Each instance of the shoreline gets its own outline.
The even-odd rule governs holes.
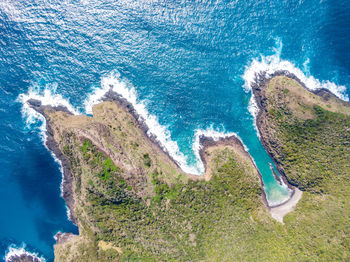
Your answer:
[[[350,107],[350,102],[345,101],[339,98],[335,95],[329,90],[324,88],[313,90],[309,89],[301,80],[292,73],[284,70],[274,72],[272,75],[267,76],[265,72],[260,74],[256,74],[255,82],[251,85],[251,90],[253,98],[256,103],[258,110],[255,120],[259,138],[265,149],[271,158],[281,176],[280,177],[287,186],[291,189],[293,189],[298,186],[289,180],[284,171],[280,162],[275,158],[273,154],[269,149],[266,142],[261,134],[261,129],[263,129],[264,116],[267,112],[265,106],[265,102],[266,98],[264,92],[264,90],[268,84],[271,79],[277,76],[284,76],[290,78],[294,80],[304,88],[308,91],[327,100],[331,97],[336,98],[343,105]]]
[[[289,71],[279,70],[268,76],[265,72],[255,75],[255,80],[251,87],[252,95],[258,109],[258,111],[255,117],[255,122],[257,129],[259,138],[266,151],[271,158],[281,176],[277,178],[281,179],[287,187],[292,190],[292,193],[287,200],[277,205],[269,207],[269,211],[272,217],[283,224],[283,218],[287,213],[291,212],[302,196],[302,191],[297,187],[299,186],[289,180],[285,173],[282,165],[274,156],[273,152],[270,150],[261,130],[264,129],[264,123],[267,112],[265,101],[266,101],[265,90],[271,79],[277,76],[284,76],[294,80],[308,91],[328,101],[331,98],[335,98],[343,105],[350,107],[350,103],[339,98],[329,90],[324,88],[313,90],[310,89],[295,75]],[[275,177],[277,175],[273,171]]]
[[[205,157],[205,152],[208,148],[212,147],[225,146],[230,146],[235,145],[239,146],[244,153],[249,157],[256,170],[257,170],[261,185],[261,195],[262,201],[267,208],[268,209],[276,206],[270,206],[267,200],[266,194],[264,190],[264,185],[263,181],[262,176],[254,161],[252,157],[246,149],[242,141],[237,136],[233,135],[225,137],[222,137],[215,141],[211,136],[199,135],[199,146],[200,144],[199,154],[200,158],[203,163],[205,170],[203,174],[199,175],[191,174],[186,172],[182,170],[180,166],[161,144],[159,142],[156,137],[150,136],[147,132],[149,129],[144,120],[142,116],[138,114],[131,103],[117,93],[111,90],[109,90],[104,96],[101,100],[101,102],[107,101],[111,101],[117,104],[122,107],[133,116],[145,136],[145,138],[149,140],[176,165],[180,172],[182,172],[192,179],[197,180],[203,179],[208,181],[210,179],[210,175],[208,172],[208,164]]]
[[[30,107],[45,117],[46,131],[45,131],[47,138],[45,144],[47,147],[61,163],[62,171],[61,193],[63,198],[65,201],[68,210],[67,211],[68,219],[72,221],[77,226],[78,221],[75,215],[74,208],[73,185],[73,176],[70,169],[69,161],[60,150],[59,146],[55,140],[54,140],[52,128],[47,120],[47,116],[44,109],[52,109],[58,111],[62,111],[68,114],[73,115],[66,107],[62,106],[55,107],[49,106],[43,106],[40,101],[32,99],[26,101]]]
[[[266,77],[266,73],[257,74],[255,80],[254,84],[251,86],[253,99],[255,100],[258,110],[257,114],[255,117],[255,122],[259,138],[264,148],[272,160],[276,168],[280,174],[279,181],[284,183],[292,192],[288,199],[280,204],[269,207],[268,210],[271,216],[279,222],[283,224],[283,217],[287,214],[292,211],[300,199],[302,195],[302,191],[293,183],[289,180],[284,171],[281,163],[275,158],[273,153],[266,142],[261,130],[264,129],[264,123],[267,112],[265,101],[266,101],[265,93],[264,92],[266,87],[269,83],[271,79],[277,76],[284,76],[295,80],[296,81],[307,90],[316,94],[318,93],[312,90],[308,89],[304,83],[293,74],[287,71],[277,71],[271,75],[267,76]],[[328,93],[334,96],[329,90],[323,90],[323,92]],[[273,170],[273,172],[276,180],[277,175]]]
[[[240,147],[246,156],[248,156],[257,171],[261,185],[261,198],[263,203],[270,213],[274,209],[284,206],[290,205],[291,201],[295,195],[294,185],[290,184],[284,176],[284,172],[280,170],[279,165],[267,149],[266,144],[262,141],[264,147],[274,162],[284,182],[289,188],[293,190],[291,196],[285,201],[279,204],[272,206],[268,203],[261,174],[252,157],[246,150],[242,141],[234,135],[220,138],[215,140],[211,137],[203,135],[199,137],[199,142],[200,146],[199,153],[200,158],[205,168],[205,173],[201,175],[197,175],[184,172],[179,165],[169,153],[160,143],[155,136],[148,134],[149,127],[146,124],[142,116],[138,114],[131,103],[114,91],[110,90],[102,97],[101,102],[108,101],[116,103],[125,110],[132,115],[144,135],[152,144],[158,148],[161,153],[166,155],[169,160],[174,164],[179,171],[188,175],[190,179],[210,179],[210,175],[208,172],[208,164],[206,160],[205,152],[209,147],[226,146],[230,146],[234,145]],[[78,221],[75,215],[74,210],[73,183],[73,177],[70,168],[69,161],[62,153],[57,143],[54,139],[52,130],[44,110],[49,109],[57,111],[62,111],[68,114],[73,115],[65,106],[58,106],[54,107],[49,105],[42,105],[40,100],[30,99],[27,102],[32,109],[43,115],[46,120],[46,131],[47,139],[45,143],[47,147],[61,163],[63,172],[62,177],[62,196],[66,203],[68,210],[68,218],[77,226]],[[268,78],[264,78],[264,75],[259,75],[257,80],[252,89],[259,88],[269,80],[275,76],[279,75],[294,76],[288,72],[277,72]],[[261,115],[262,109],[261,105],[257,101],[255,93],[253,92],[259,110],[257,118]],[[57,243],[61,242],[60,238],[69,233],[57,234]],[[260,124],[257,120],[257,127],[260,133]],[[293,77],[300,82],[295,76]]]
[[[208,148],[222,146],[238,146],[251,161],[257,171],[261,185],[261,196],[263,204],[265,205],[267,209],[275,206],[269,206],[264,188],[262,176],[252,157],[246,149],[242,141],[237,136],[232,135],[214,140],[211,136],[199,135],[199,142],[200,146],[199,153],[200,158],[205,168],[205,172],[201,175],[187,173],[182,170],[180,166],[154,136],[148,134],[149,129],[142,116],[138,114],[132,104],[115,92],[110,90],[102,97],[101,102],[110,101],[115,103],[132,115],[145,138],[149,140],[152,144],[174,164],[179,171],[186,174],[191,179],[196,180],[201,179],[210,180],[210,175],[207,166],[208,164],[206,160],[205,152]],[[77,226],[77,220],[74,213],[73,183],[73,177],[70,170],[69,160],[66,159],[53,137],[53,133],[49,121],[46,120],[46,133],[47,137],[46,144],[48,148],[61,163],[63,172],[62,176],[62,196],[66,203],[68,209],[69,219]],[[45,111],[47,109],[58,111],[62,111],[68,114],[73,115],[65,106],[59,106],[55,107],[48,105],[42,105],[39,100],[31,99],[27,101],[30,107],[42,115],[47,119]]]

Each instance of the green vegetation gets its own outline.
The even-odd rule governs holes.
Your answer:
[[[271,147],[276,159],[281,163],[290,182],[297,185],[300,189],[309,191],[315,193],[330,193],[343,184],[349,178],[350,170],[350,116],[342,113],[327,111],[329,104],[324,108],[314,103],[304,103],[300,93],[291,94],[298,101],[297,105],[292,105],[291,98],[288,100],[281,100],[280,89],[285,95],[285,90],[282,85],[298,84],[291,82],[275,82],[279,79],[277,77],[270,85],[270,89],[267,90],[268,105],[269,113],[267,117],[267,121],[269,130],[265,135],[270,143],[280,145],[277,147]],[[299,111],[303,111],[309,116],[305,119],[298,116]],[[280,88],[277,88],[271,85],[276,85]]]
[[[143,155],[144,161],[144,165],[148,167],[151,167],[151,160],[149,154],[147,154],[147,153]]]
[[[270,81],[265,93],[267,110],[265,124],[261,129],[268,150],[274,155],[290,181],[296,184],[305,191],[295,210],[284,218],[284,226],[270,217],[261,199],[261,187],[257,171],[249,158],[241,149],[229,146],[207,149],[207,162],[211,169],[210,181],[191,179],[179,171],[167,157],[152,146],[133,122],[132,117],[121,108],[107,101],[94,108],[94,118],[80,118],[56,112],[50,123],[64,155],[69,159],[74,179],[75,210],[78,218],[80,235],[74,240],[55,246],[56,261],[239,261],[346,261],[350,255],[350,209],[348,203],[350,199],[350,186],[347,180],[350,175],[350,117],[347,110],[335,102],[320,101],[293,80],[277,76]],[[84,134],[90,135],[91,139],[84,138]],[[99,138],[92,135],[99,134]]]
[[[86,245],[90,249],[97,246],[100,241],[110,243],[123,250],[122,254],[115,251],[108,251],[108,259],[132,261],[139,259],[153,261],[165,261],[191,259],[199,257],[205,257],[207,241],[216,230],[224,232],[226,225],[231,225],[230,221],[234,215],[240,214],[244,217],[248,216],[248,212],[261,206],[260,197],[261,191],[260,184],[254,169],[250,167],[246,170],[246,165],[237,162],[237,157],[234,151],[227,149],[213,159],[219,169],[213,174],[213,178],[209,183],[201,180],[177,183],[169,185],[162,179],[164,175],[161,170],[154,169],[151,176],[151,182],[154,187],[154,194],[149,204],[130,190],[131,186],[120,176],[121,170],[113,164],[110,158],[103,154],[88,140],[84,140],[80,152],[90,170],[88,184],[88,190],[84,200],[85,205],[83,209],[87,216],[78,219],[90,228],[96,229],[90,238],[95,244]],[[94,257],[94,261],[105,261],[107,254],[100,251]],[[233,234],[232,241],[239,238]]]

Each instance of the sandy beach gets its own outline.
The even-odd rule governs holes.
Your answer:
[[[290,199],[286,202],[278,206],[270,208],[269,211],[269,212],[274,219],[283,224],[284,224],[283,219],[285,215],[292,211],[302,196],[302,191],[297,188],[294,188],[294,192]]]

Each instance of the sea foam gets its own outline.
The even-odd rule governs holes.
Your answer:
[[[26,249],[26,245],[24,244],[20,245],[22,246],[17,246],[13,244],[11,244],[8,248],[3,259],[7,262],[7,261],[11,261],[13,259],[17,257],[24,256],[22,255],[28,256],[33,258],[33,262],[35,258],[36,259],[42,262],[45,262],[46,260],[45,258],[41,256],[37,253],[27,251]]]
[[[247,92],[251,92],[252,86],[256,81],[256,76],[260,74],[265,74],[266,77],[269,77],[275,73],[279,71],[286,71],[290,73],[295,75],[306,87],[311,90],[315,90],[324,88],[330,91],[339,98],[346,101],[349,101],[349,97],[346,93],[346,86],[342,85],[337,85],[330,81],[321,81],[310,75],[308,65],[310,61],[308,58],[303,64],[304,70],[307,74],[304,73],[301,69],[297,68],[294,64],[289,61],[281,59],[281,54],[283,46],[282,42],[279,38],[276,42],[276,46],[274,49],[274,54],[269,56],[264,56],[262,55],[258,58],[253,59],[251,63],[246,67],[244,73],[242,77],[244,81],[244,88]],[[259,111],[256,101],[252,94],[248,106],[248,110],[254,118],[254,126],[257,131],[256,122],[256,118]],[[260,138],[259,131],[257,133]]]
[[[21,112],[26,124],[26,128],[31,130],[36,127],[39,132],[40,137],[44,145],[48,150],[55,161],[58,164],[61,175],[62,173],[62,178],[60,186],[61,192],[61,197],[63,197],[63,185],[64,181],[63,172],[63,168],[61,160],[58,159],[52,151],[48,149],[46,145],[47,137],[46,120],[44,116],[39,113],[29,106],[28,100],[33,99],[40,101],[42,105],[49,105],[54,107],[61,106],[65,107],[73,114],[78,115],[79,111],[73,107],[69,101],[61,96],[61,95],[56,93],[56,85],[49,85],[43,90],[33,86],[31,86],[26,94],[20,94],[17,99],[18,102],[22,103],[22,107]],[[67,205],[66,207],[67,212],[67,216],[71,221],[71,213]]]
[[[59,94],[55,94],[56,87],[46,87],[43,91],[38,88],[33,86],[31,86],[26,94],[23,93],[18,96],[17,101],[23,104],[21,110],[22,116],[25,120],[27,128],[32,129],[33,125],[41,124],[39,129],[41,130],[40,135],[44,142],[46,142],[46,125],[45,118],[40,114],[29,106],[28,101],[32,99],[40,101],[42,105],[50,105],[55,107],[60,106],[66,107],[70,112],[76,115],[80,113],[71,105],[69,101],[64,98]]]
[[[195,130],[192,148],[196,158],[196,163],[189,166],[187,157],[181,152],[177,143],[171,137],[171,133],[167,127],[159,123],[158,118],[147,110],[146,102],[139,99],[135,87],[128,82],[121,78],[119,73],[115,71],[103,77],[102,77],[100,86],[94,88],[90,94],[83,103],[86,114],[92,114],[92,107],[96,104],[102,101],[106,93],[110,90],[114,91],[129,102],[134,108],[141,119],[148,127],[147,135],[156,139],[162,149],[168,153],[184,172],[197,175],[202,175],[205,171],[204,165],[200,158],[199,151],[201,148],[199,138],[202,135],[213,138],[215,140],[234,135],[238,137],[236,133],[229,133],[217,131],[212,128]],[[45,145],[46,139],[46,123],[44,117],[29,106],[27,102],[31,99],[35,99],[41,101],[42,105],[61,106],[65,106],[71,113],[78,115],[82,113],[72,106],[68,100],[57,94],[54,89],[48,87],[42,91],[36,88],[30,88],[27,94],[23,94],[19,95],[18,99],[22,104],[22,114],[26,122],[27,127],[30,128],[35,124],[41,123],[40,128],[40,134]],[[62,162],[52,154],[54,159],[59,165],[62,172]]]
[[[46,136],[46,122],[44,116],[43,116],[32,108],[30,106],[27,102],[31,99],[40,101],[42,105],[49,105],[54,107],[61,106],[65,107],[73,114],[78,115],[79,111],[74,108],[68,100],[64,98],[59,94],[56,93],[57,85],[47,85],[44,90],[42,90],[35,86],[31,86],[27,93],[23,93],[18,96],[17,101],[22,103],[22,107],[21,111],[23,119],[25,119],[27,129],[33,129],[33,126],[39,126],[40,135],[45,145],[47,137]],[[56,158],[55,160],[59,162]]]
[[[200,142],[200,138],[203,136],[206,137],[211,138],[215,141],[217,141],[221,139],[233,136],[240,140],[244,146],[245,150],[248,151],[248,149],[243,143],[239,136],[236,133],[232,132],[228,132],[215,130],[212,126],[206,129],[196,129],[195,131],[195,135],[192,147],[194,153],[196,157],[197,162],[196,166],[200,173],[204,173],[205,171],[204,163],[202,161],[200,155],[200,151],[202,148],[202,146]]]
[[[92,109],[93,105],[99,103],[107,92],[111,90],[115,92],[132,104],[137,113],[142,119],[148,127],[148,135],[155,138],[164,151],[166,151],[178,164],[184,172],[192,174],[200,175],[205,172],[203,163],[200,158],[199,153],[200,147],[199,138],[202,134],[215,140],[235,134],[219,132],[213,129],[201,130],[196,130],[192,148],[196,157],[197,163],[194,165],[189,165],[187,157],[181,152],[176,141],[172,140],[170,131],[167,127],[159,123],[158,118],[154,115],[148,112],[145,101],[139,100],[135,87],[126,81],[122,80],[118,72],[112,72],[112,73],[102,78],[101,83],[101,87],[94,89],[89,97],[84,101],[85,111],[88,114],[92,114]]]

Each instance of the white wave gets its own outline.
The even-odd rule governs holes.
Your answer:
[[[243,75],[243,78],[245,82],[244,87],[247,92],[251,90],[252,86],[255,82],[257,74],[265,73],[267,77],[278,71],[287,71],[293,74],[311,90],[315,90],[323,88],[330,90],[334,94],[341,99],[348,101],[349,99],[346,93],[346,87],[343,85],[337,85],[330,81],[321,81],[312,76],[307,76],[303,71],[298,68],[292,63],[286,60],[282,60],[280,57],[282,49],[282,42],[278,40],[277,44],[277,48],[275,48],[275,54],[268,56],[261,56],[260,59],[253,59],[249,66],[247,66]],[[309,61],[308,59],[304,64],[304,68],[307,68]]]
[[[37,128],[44,145],[48,150],[55,161],[59,166],[60,173],[62,174],[62,178],[60,186],[61,192],[61,197],[63,197],[63,186],[64,178],[62,162],[60,161],[52,151],[47,148],[46,144],[47,139],[46,128],[46,120],[44,116],[36,111],[28,105],[28,100],[33,99],[40,101],[42,105],[49,105],[54,107],[61,106],[66,107],[72,114],[78,115],[79,113],[70,103],[69,101],[64,98],[60,95],[56,93],[57,86],[53,85],[49,86],[49,85],[43,90],[39,90],[41,89],[34,86],[30,87],[27,93],[19,95],[17,101],[23,104],[21,110],[22,116],[26,123],[26,128],[30,129]],[[67,205],[66,207],[67,211],[67,216],[71,221],[71,213]]]
[[[102,101],[102,99],[109,90],[110,90],[112,86],[110,86],[107,84],[103,84],[98,88],[94,88],[92,92],[84,102],[85,113],[88,114],[92,114],[92,107]],[[112,74],[118,79],[117,73]],[[103,83],[104,79],[102,79],[102,83]],[[120,80],[120,84],[122,83]]]
[[[164,126],[160,124],[156,116],[149,113],[144,102],[139,100],[135,88],[130,84],[120,79],[120,75],[116,72],[113,72],[109,75],[101,79],[101,87],[94,90],[92,94],[85,100],[84,104],[86,113],[91,114],[93,105],[99,102],[106,92],[111,90],[117,93],[131,104],[142,119],[148,127],[148,136],[153,137],[158,141],[160,145],[179,165],[186,173],[199,174],[199,171],[194,167],[188,165],[186,156],[180,151],[177,143],[171,139],[170,131]]]
[[[115,92],[132,104],[137,113],[141,118],[140,120],[144,121],[148,128],[148,136],[153,137],[157,140],[162,149],[168,153],[179,165],[184,172],[197,175],[201,175],[205,172],[203,163],[200,158],[199,151],[200,149],[199,138],[202,134],[215,140],[233,135],[238,136],[234,133],[227,133],[216,131],[212,128],[205,130],[196,130],[192,148],[196,157],[197,163],[194,165],[189,165],[186,157],[180,150],[177,142],[172,140],[170,132],[166,127],[160,124],[156,116],[149,113],[146,107],[145,101],[139,100],[136,89],[126,81],[122,80],[118,72],[113,72],[107,76],[102,78],[100,88],[95,88],[90,96],[84,101],[85,111],[88,114],[92,114],[92,107],[101,101],[105,94],[110,90]]]
[[[286,60],[282,60],[280,57],[282,50],[283,45],[281,41],[277,38],[277,45],[274,49],[275,53],[270,56],[261,56],[260,59],[257,58],[252,61],[249,66],[247,66],[243,75],[244,84],[244,88],[247,92],[251,92],[252,86],[256,80],[256,76],[263,73],[268,77],[278,71],[287,71],[295,75],[300,81],[304,83],[307,88],[311,90],[315,90],[323,88],[329,90],[338,97],[346,101],[349,101],[349,97],[346,93],[346,87],[342,85],[336,85],[335,83],[328,81],[321,81],[317,79],[312,76],[307,76],[303,71],[298,68],[292,63]],[[258,137],[260,138],[260,133],[257,127],[256,120],[259,110],[254,96],[252,95],[249,102],[248,106],[248,110],[254,118],[254,128],[256,129]],[[308,58],[303,64],[304,69],[309,75],[309,69],[308,64],[311,62]]]
[[[223,138],[234,136],[239,139],[242,143],[246,151],[248,151],[248,149],[244,144],[241,139],[236,133],[232,132],[224,132],[215,130],[212,126],[207,129],[196,129],[195,132],[195,136],[194,141],[192,147],[193,151],[195,154],[197,161],[197,169],[203,174],[205,171],[204,163],[202,161],[200,155],[200,151],[202,148],[202,146],[200,142],[200,137],[203,136],[211,138],[215,141],[217,141]]]
[[[25,119],[27,128],[32,129],[33,125],[41,124],[39,128],[41,137],[43,140],[43,142],[46,142],[46,125],[45,118],[41,114],[37,112],[28,105],[28,100],[33,99],[40,101],[42,105],[50,105],[54,107],[61,106],[65,107],[72,113],[76,115],[80,113],[70,104],[68,100],[64,99],[61,95],[55,93],[57,86],[47,86],[43,91],[38,88],[33,86],[29,88],[27,94],[23,93],[18,96],[17,101],[23,104],[21,109],[22,117]]]
[[[25,119],[27,129],[33,129],[33,126],[38,126],[39,132],[43,142],[46,148],[46,142],[47,138],[46,133],[46,120],[44,116],[36,111],[28,105],[28,100],[33,99],[40,101],[42,105],[49,105],[54,107],[61,106],[66,107],[72,114],[78,115],[79,113],[70,103],[69,101],[65,99],[60,95],[55,93],[57,86],[47,86],[43,91],[33,86],[29,88],[28,92],[25,94],[23,93],[18,96],[17,101],[22,103],[22,107],[21,111],[23,119]],[[59,165],[62,172],[62,164],[60,160],[50,151],[55,160]]]
[[[126,81],[121,80],[119,72],[114,72],[102,78],[100,87],[94,89],[84,102],[85,114],[92,114],[92,107],[101,101],[105,94],[110,90],[115,92],[132,104],[132,105],[141,119],[140,120],[145,122],[148,128],[148,136],[153,137],[158,141],[160,146],[177,162],[184,172],[199,175],[204,174],[204,165],[201,160],[199,154],[200,145],[199,144],[199,136],[202,135],[213,138],[215,140],[233,135],[238,136],[234,133],[226,133],[217,131],[212,128],[205,130],[196,130],[193,146],[192,147],[197,160],[196,165],[189,165],[186,156],[180,150],[177,142],[172,140],[170,132],[166,126],[160,124],[156,116],[149,113],[146,107],[145,101],[139,100],[136,90],[133,86]],[[44,145],[46,141],[46,125],[45,118],[30,107],[27,102],[30,99],[35,99],[41,101],[42,105],[61,106],[65,107],[74,114],[78,116],[79,112],[69,102],[60,95],[55,93],[55,87],[53,88],[47,88],[43,91],[33,88],[30,89],[27,94],[23,94],[19,95],[18,99],[22,104],[22,114],[29,128],[34,124],[41,123],[40,130]],[[62,162],[50,151],[53,157],[60,167],[62,173]],[[70,218],[69,210],[67,208],[68,215]],[[63,178],[61,185],[62,188]]]
[[[257,127],[257,123],[256,123],[258,112],[259,114],[259,108],[255,99],[252,95],[249,101],[248,108],[248,110],[253,117],[254,119],[254,129],[256,130],[258,138],[260,139],[261,138],[259,129]]]
[[[47,260],[43,257],[41,255],[40,257],[38,253],[34,253],[32,252],[26,251],[26,245],[24,244],[20,245],[22,246],[17,246],[13,244],[11,244],[8,248],[5,254],[4,259],[6,262],[13,258],[22,256],[23,255],[29,256],[33,258],[33,259],[37,259],[40,261],[44,262]]]
[[[28,100],[32,99],[39,100],[42,104],[43,105],[49,105],[54,107],[61,106],[65,107],[72,113],[76,115],[80,114],[79,113],[70,103],[67,99],[63,98],[61,95],[56,93],[57,86],[55,85],[47,85],[45,89],[43,90],[37,87],[33,86],[30,87],[27,93],[28,94],[20,94],[18,98],[21,103],[22,101],[22,104],[26,103]]]
[[[251,99],[249,102],[248,106],[248,110],[251,114],[252,115],[255,117],[257,117],[259,110],[258,106],[255,99]]]

